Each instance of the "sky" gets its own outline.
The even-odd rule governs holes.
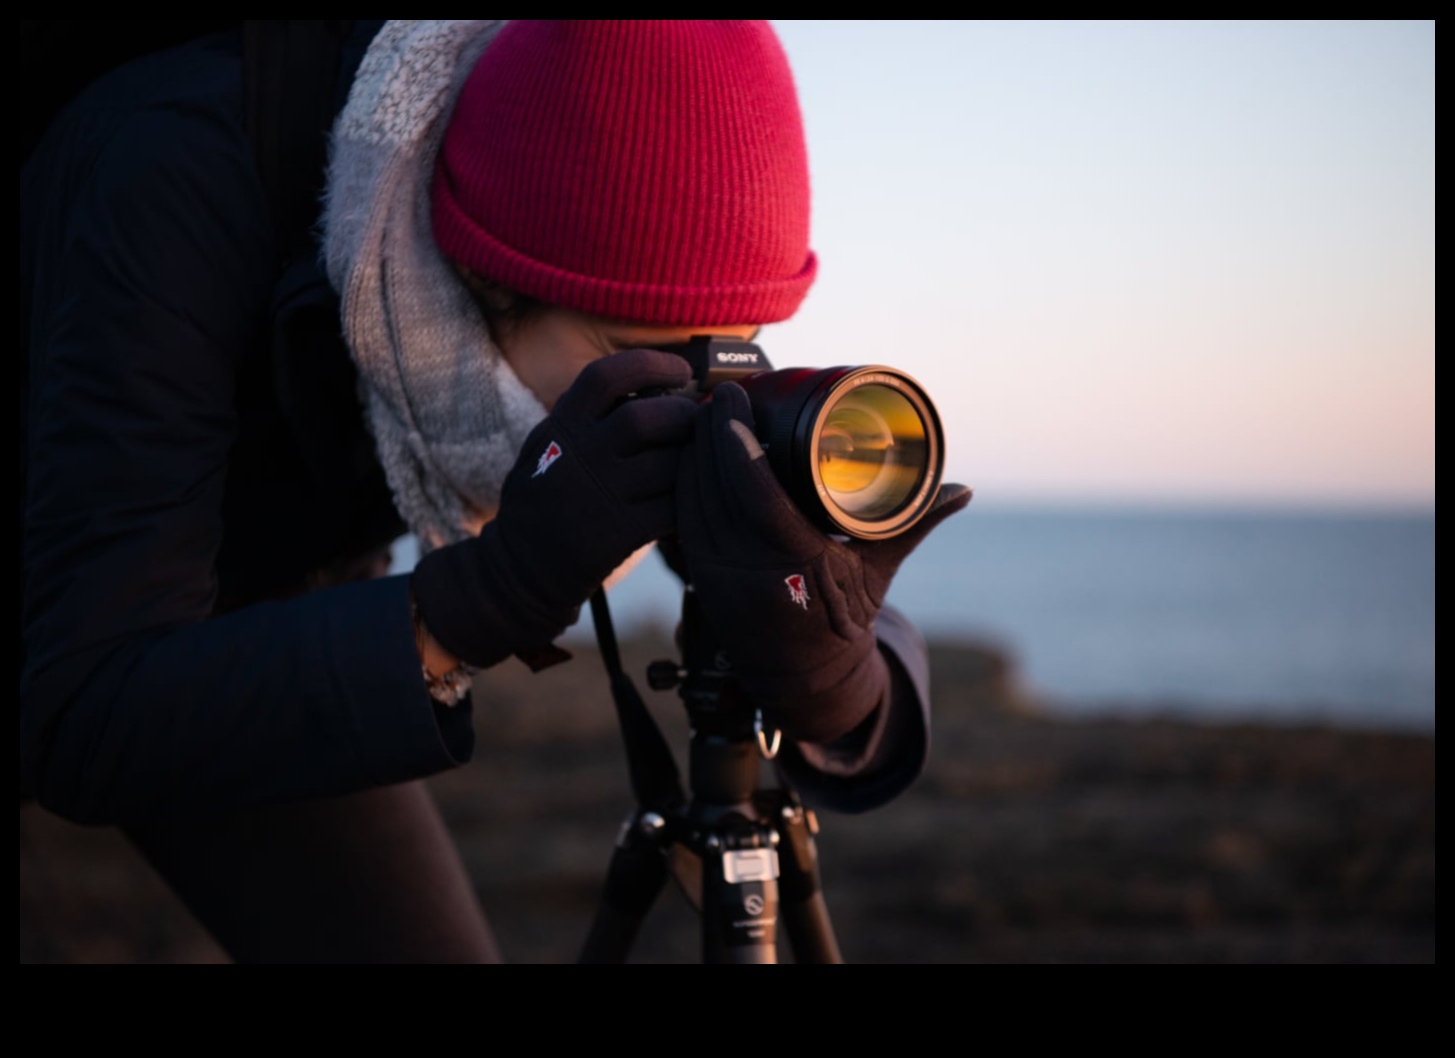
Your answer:
[[[776,367],[879,363],[906,371],[928,388],[946,424],[949,478],[975,487],[978,504],[1223,505],[1433,509],[1435,501],[1435,21],[1424,20],[774,20],[795,72],[809,138],[819,279],[796,318],[766,329],[760,341]]]

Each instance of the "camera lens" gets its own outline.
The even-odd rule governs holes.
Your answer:
[[[830,499],[841,510],[856,520],[871,521],[893,515],[912,499],[923,477],[927,462],[928,438],[926,428],[914,406],[898,389],[872,383],[849,391],[823,414],[817,437],[817,474]]]
[[[918,383],[898,370],[876,366],[786,370],[760,373],[742,381],[753,404],[759,439],[764,443],[770,463],[799,509],[830,533],[865,539],[886,539],[908,530],[930,508],[942,477],[944,453],[942,428],[934,406]]]

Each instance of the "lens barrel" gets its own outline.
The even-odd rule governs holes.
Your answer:
[[[943,475],[944,445],[942,424],[928,395],[914,379],[899,370],[881,366],[770,370],[739,380],[752,402],[757,435],[778,478],[801,511],[827,532],[863,539],[886,539],[907,531],[927,512],[935,497]]]

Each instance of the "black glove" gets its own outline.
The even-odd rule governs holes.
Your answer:
[[[632,350],[592,362],[561,397],[550,415],[532,431],[503,487],[499,513],[476,538],[439,549],[424,557],[413,574],[413,591],[421,619],[439,644],[460,660],[481,669],[546,646],[578,620],[580,607],[627,558],[644,546],[674,532],[676,524],[675,490],[682,447],[690,437],[697,404],[681,396],[662,395],[625,399],[641,391],[680,389],[691,380],[690,368],[682,358],[658,351]]]
[[[962,485],[943,485],[930,512],[907,533],[885,541],[837,541],[813,526],[794,504],[776,478],[754,434],[751,407],[743,388],[729,383],[715,388],[711,403],[698,413],[694,441],[683,455],[678,496],[678,530],[683,559],[706,619],[747,693],[764,712],[764,718],[796,741],[827,743],[852,731],[886,698],[890,677],[873,628],[894,574],[904,560],[935,526],[970,503],[971,492]]]

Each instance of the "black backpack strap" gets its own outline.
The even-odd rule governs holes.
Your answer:
[[[245,101],[247,128],[279,236],[280,269],[310,246],[314,239],[326,173],[328,135],[341,101],[340,86],[351,78],[360,55],[350,52],[351,68],[344,69],[345,53],[355,26],[354,20],[247,20],[244,24]]]

